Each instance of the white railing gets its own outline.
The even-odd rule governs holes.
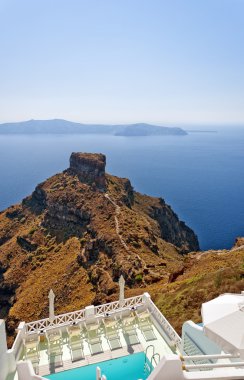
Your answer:
[[[182,356],[179,358],[183,361],[201,360],[202,359],[225,359],[240,358],[240,354],[236,355],[228,354],[205,354],[203,355],[198,355],[186,356]]]
[[[151,310],[151,312],[156,319],[160,324],[165,332],[171,340],[173,344],[175,344],[178,349],[181,350],[181,339],[180,337],[171,325],[167,320],[156,306],[151,299],[148,299],[148,305]]]
[[[184,364],[183,369],[189,370],[204,369],[224,368],[233,367],[244,367],[244,362],[240,362],[234,361],[235,362],[225,363],[220,363],[202,364],[185,365]]]
[[[70,324],[74,322],[78,322],[84,320],[85,314],[85,310],[83,309],[81,310],[63,314],[56,316],[52,322],[47,318],[40,320],[39,320],[32,322],[26,323],[26,332],[29,333],[41,333],[45,330],[49,328],[52,328],[64,326]]]
[[[106,314],[107,313],[111,313],[122,310],[127,309],[131,307],[136,307],[140,306],[144,304],[143,297],[142,295],[138,296],[137,296],[125,299],[122,306],[121,305],[118,301],[113,302],[102,305],[96,306],[95,309],[95,313],[97,316]]]
[[[173,344],[175,344],[178,349],[180,349],[181,342],[181,338],[179,336],[167,320],[162,314],[152,301],[150,297],[145,299],[143,295],[128,298],[123,301],[123,305],[118,301],[113,302],[97,306],[94,307],[94,317],[101,317],[107,314],[123,311],[132,308],[136,308],[146,304],[150,308],[152,313],[155,318],[159,323],[168,337],[169,337]],[[80,310],[55,316],[54,320],[52,322],[47,318],[31,322],[25,324],[25,330],[27,334],[36,333],[44,333],[48,329],[52,328],[56,328],[68,325],[75,322],[80,322],[85,320],[86,309]]]
[[[76,311],[55,316],[53,322],[50,322],[48,318],[31,322],[26,323],[26,333],[43,333],[46,329],[65,326],[74,322],[79,322],[85,320],[85,309],[81,309],[83,310]],[[98,317],[107,314],[105,313],[110,313],[118,311],[122,311],[131,307],[137,307],[143,305],[143,295],[137,296],[125,299],[122,307],[118,300],[117,301],[94,307],[94,312],[95,310],[94,316]]]

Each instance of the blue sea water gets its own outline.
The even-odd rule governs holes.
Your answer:
[[[141,352],[135,354],[94,364],[58,373],[49,375],[48,374],[47,379],[54,380],[79,380],[83,379],[90,380],[94,380],[96,376],[96,369],[98,366],[101,370],[102,374],[106,375],[107,380],[139,380],[137,379],[146,380],[149,374],[148,371],[144,369],[145,359],[145,352]],[[150,368],[150,363],[147,358],[147,362]]]
[[[107,155],[107,171],[115,175],[129,178],[136,190],[146,194],[163,197],[183,221],[193,228],[199,238],[201,249],[209,249],[228,248],[232,246],[236,237],[244,234],[244,129],[228,129],[222,128],[216,133],[190,133],[186,136],[119,137],[115,136],[89,135],[28,135],[0,136],[0,210],[18,202],[33,191],[36,185],[50,176],[67,168],[69,164],[69,157],[72,151],[101,152]]]

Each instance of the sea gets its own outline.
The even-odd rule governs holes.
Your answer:
[[[69,165],[69,157],[72,152],[97,152],[104,153],[107,157],[107,172],[117,176],[129,178],[135,190],[145,194],[163,198],[186,224],[192,228],[199,238],[201,250],[214,249],[227,249],[233,246],[236,237],[244,235],[244,128],[223,128],[218,129],[214,132],[209,131],[201,132],[193,131],[184,136],[169,136],[127,137],[104,135],[0,135],[0,211],[19,202],[33,191],[36,185],[53,175],[66,169]]]

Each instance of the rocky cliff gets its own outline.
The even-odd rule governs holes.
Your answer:
[[[168,282],[170,275],[182,267],[183,253],[199,249],[198,240],[193,231],[182,223],[171,209],[162,199],[145,196],[134,191],[129,180],[113,176],[105,173],[106,157],[101,154],[72,153],[70,160],[70,167],[62,173],[55,175],[37,186],[32,195],[24,199],[21,204],[11,207],[0,214],[0,316],[7,318],[9,332],[13,332],[19,320],[30,320],[46,317],[48,312],[48,292],[52,287],[56,295],[56,309],[58,313],[80,308],[88,304],[108,301],[117,297],[119,275],[124,274],[129,293],[142,292],[151,284]]]
[[[77,175],[80,181],[103,191],[105,191],[106,185],[105,173],[106,159],[105,155],[101,154],[94,154],[76,153],[72,153],[70,159],[70,167],[69,172],[73,175]]]

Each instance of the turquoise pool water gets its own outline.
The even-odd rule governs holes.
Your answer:
[[[137,380],[139,379],[146,380],[149,375],[148,371],[144,369],[145,358],[145,354],[143,352],[125,356],[120,358],[89,365],[74,369],[54,374],[48,375],[47,379],[54,380],[94,380],[96,377],[96,367],[100,367],[102,374],[106,375],[107,380]],[[150,367],[150,364],[147,358],[147,362]]]

